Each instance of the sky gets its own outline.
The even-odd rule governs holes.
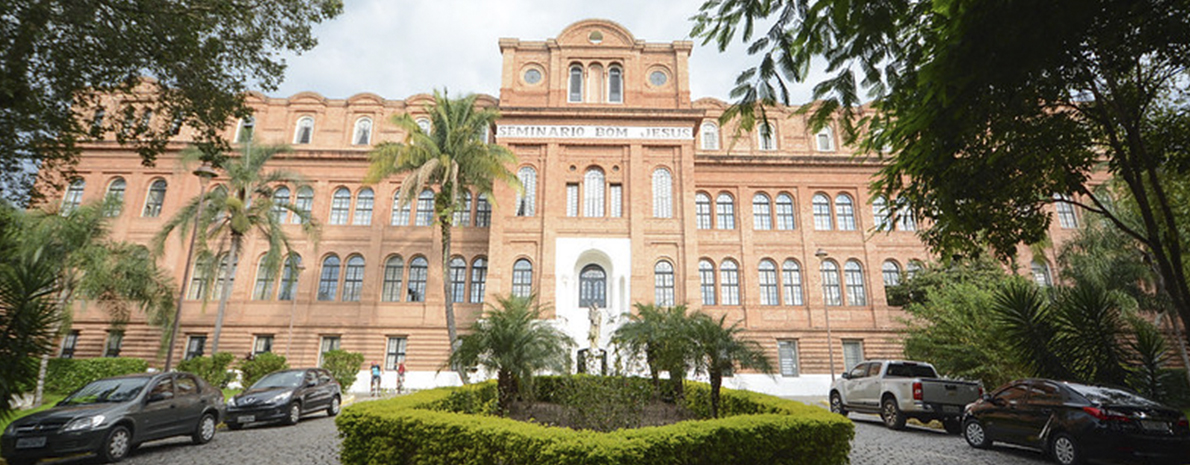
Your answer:
[[[314,27],[319,46],[299,56],[288,56],[286,78],[277,91],[267,92],[272,97],[288,97],[301,91],[314,91],[328,98],[345,98],[361,92],[373,92],[387,99],[403,99],[411,95],[446,88],[452,93],[483,93],[498,97],[502,62],[498,44],[500,37],[536,41],[557,37],[569,24],[589,18],[609,19],[627,28],[639,40],[664,43],[690,39],[691,21],[703,0],[424,0],[344,0],[344,11],[339,17]],[[691,98],[714,97],[727,100],[737,75],[760,60],[746,55],[746,45],[738,41],[725,53],[718,52],[714,45],[702,46],[697,40],[689,61]],[[802,84],[793,89],[793,103],[807,102],[810,97],[811,84]]]

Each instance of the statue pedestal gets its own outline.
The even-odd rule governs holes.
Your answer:
[[[582,349],[578,351],[577,372],[580,373],[594,375],[606,375],[606,351],[597,347]]]

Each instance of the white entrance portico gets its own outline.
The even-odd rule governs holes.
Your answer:
[[[597,346],[607,350],[611,334],[626,320],[631,308],[629,300],[631,277],[631,243],[629,238],[557,238],[555,281],[557,300],[554,304],[556,315],[555,325],[574,339],[576,346],[572,352],[572,359],[576,359],[578,351],[589,347],[591,324],[589,316],[589,304],[595,303],[602,321],[597,340]],[[601,284],[593,281],[599,279],[601,270],[605,282]],[[583,293],[585,278],[587,294]]]

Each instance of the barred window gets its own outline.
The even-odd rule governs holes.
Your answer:
[[[735,225],[734,218],[734,200],[731,195],[724,193],[720,193],[717,197],[716,202],[717,224],[717,229],[734,229]]]
[[[278,300],[287,301],[295,298],[297,284],[301,267],[301,257],[297,254],[290,254],[287,258],[285,264],[282,269],[281,283],[278,295]]]
[[[1055,201],[1055,207],[1058,215],[1060,227],[1066,229],[1073,229],[1078,227],[1078,223],[1074,208],[1070,201],[1070,197],[1056,193],[1053,197]]]
[[[334,191],[332,201],[329,224],[334,225],[346,225],[348,221],[350,211],[351,195],[349,190],[343,186]]]
[[[477,200],[475,226],[478,227],[489,227],[491,220],[491,207],[486,194],[479,194]]]
[[[760,305],[771,306],[779,305],[776,265],[772,260],[765,259],[760,262],[759,267],[759,281]]]
[[[604,196],[605,182],[604,172],[598,168],[589,168],[584,175],[584,211],[583,213],[585,217],[603,217],[605,200]]]
[[[795,377],[799,376],[799,370],[797,340],[778,340],[778,346],[779,364],[781,376],[788,377]]]
[[[845,263],[844,268],[845,281],[847,293],[847,304],[854,306],[861,306],[866,305],[866,293],[863,276],[862,267],[857,260],[850,260]]]
[[[517,205],[516,216],[525,217],[530,217],[535,216],[535,205],[536,183],[537,174],[535,168],[526,165],[518,170],[517,176],[523,187],[523,192],[518,192],[517,197]]]
[[[461,303],[465,301],[466,276],[466,261],[459,257],[455,257],[450,260],[449,267],[449,272],[451,295],[452,302],[457,303]]]
[[[259,355],[263,353],[268,353],[272,351],[274,336],[270,334],[263,334],[259,335],[255,335],[253,343],[253,355]]]
[[[365,268],[365,260],[360,255],[355,255],[348,258],[344,278],[343,301],[360,301],[361,299]]]
[[[699,261],[699,275],[702,301],[703,305],[716,305],[716,284],[714,264],[710,261],[704,259]]]
[[[719,141],[719,128],[715,123],[707,121],[701,125],[701,145],[703,150],[719,150],[720,146]]]
[[[117,177],[109,183],[104,200],[104,216],[109,217],[114,217],[119,216],[122,211],[124,203],[126,188],[126,181],[121,177]]]
[[[154,218],[160,215],[167,189],[167,184],[165,180],[159,179],[152,183],[148,192],[142,214],[143,217],[147,217]]]
[[[532,265],[527,259],[519,259],[514,263],[513,270],[511,295],[521,297],[527,297],[531,295],[532,291]]]
[[[612,103],[623,103],[623,86],[622,71],[620,67],[614,65],[609,67],[608,74],[608,101]]]
[[[409,302],[425,302],[425,297],[426,285],[428,274],[428,261],[423,257],[419,256],[412,259],[410,263],[409,270],[407,300]]]
[[[398,255],[388,258],[385,264],[382,291],[382,301],[387,302],[400,302],[400,295],[402,288],[402,276],[404,272],[404,262],[402,257]]]
[[[782,277],[784,289],[784,304],[791,306],[804,304],[803,296],[802,279],[800,265],[795,260],[787,259],[782,263]]]
[[[294,224],[301,223],[308,223],[312,211],[313,199],[313,189],[307,186],[299,189],[295,205],[295,208],[299,211],[303,213],[303,215],[292,215],[292,221]]]
[[[317,301],[332,301],[336,300],[340,269],[340,259],[334,255],[329,255],[323,261],[319,284]]]
[[[726,260],[720,264],[720,286],[721,292],[720,294],[723,305],[739,305],[740,301],[739,288],[739,280],[738,265],[733,260]]]
[[[388,337],[387,341],[386,350],[385,369],[390,370],[397,370],[401,363],[405,363],[407,340],[405,337]]]
[[[839,230],[846,230],[848,231],[856,229],[856,223],[854,215],[854,207],[852,199],[848,194],[839,194],[835,200],[836,217]]]
[[[416,219],[415,226],[428,226],[432,224],[434,216],[434,195],[433,191],[426,189],[419,194],[417,202]]]
[[[666,307],[673,306],[675,302],[675,291],[674,270],[673,266],[669,261],[661,260],[656,263],[654,271],[655,291],[655,301],[657,305]]]
[[[812,206],[815,225],[815,230],[829,230],[833,229],[830,204],[830,200],[826,195],[819,193],[812,196]]]
[[[793,197],[785,193],[780,193],[776,199],[776,206],[777,230],[794,230],[796,226],[795,218]]]
[[[698,192],[695,197],[696,203],[696,217],[697,229],[711,229],[711,201],[709,196],[706,193]]]
[[[471,267],[471,278],[470,303],[483,303],[486,290],[487,260],[481,257],[474,260]]]
[[[585,308],[593,306],[600,308],[606,307],[606,272],[598,265],[592,264],[584,267],[580,273],[579,279],[580,287],[578,307]]]
[[[410,206],[408,203],[402,206],[401,206],[399,201],[400,189],[397,189],[393,195],[393,200],[392,204],[390,226],[408,226],[411,212]]]
[[[363,188],[357,195],[356,203],[353,222],[354,225],[361,225],[365,226],[370,225],[374,202],[374,194],[372,188]]]
[[[842,305],[839,271],[837,263],[832,260],[824,260],[820,267],[823,289],[824,301],[827,306],[838,306]]]
[[[672,214],[673,192],[672,177],[669,171],[664,168],[658,168],[654,170],[652,178],[653,184],[653,216],[656,218],[671,218]]]
[[[286,207],[290,200],[290,191],[286,186],[281,186],[274,190],[272,197],[273,207],[270,213],[272,214],[273,220],[283,225],[288,219],[288,215],[289,211]]]
[[[572,103],[582,102],[583,90],[582,86],[583,80],[583,70],[581,65],[575,64],[570,67],[568,101]]]
[[[69,184],[64,196],[60,210],[63,216],[67,215],[79,207],[85,187],[85,181],[81,179],[76,179]]]
[[[769,197],[763,193],[756,193],[753,199],[753,208],[754,230],[772,230],[772,209]]]
[[[577,183],[568,183],[566,186],[566,195],[567,205],[566,216],[571,217],[576,217],[578,214],[578,206],[579,188]]]

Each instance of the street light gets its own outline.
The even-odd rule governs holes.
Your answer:
[[[205,202],[205,193],[208,182],[218,174],[209,162],[205,162],[192,172],[200,179],[200,190],[199,203],[192,231],[183,274],[181,289],[177,302],[168,344],[167,358],[165,362],[164,371],[170,371],[172,364],[177,333],[179,329],[180,319],[183,304],[190,278],[194,248],[198,231],[202,223],[201,219]]]
[[[831,330],[828,305],[824,305],[824,319],[826,327],[827,335],[829,370],[831,376],[832,384],[835,380],[835,369],[833,354],[833,347],[831,334]],[[814,254],[820,261],[820,277],[821,275],[821,263],[827,258],[828,254],[824,249],[818,248]]]
[[[292,278],[291,283],[290,296],[292,300],[291,305],[291,309],[288,328],[288,332],[285,353],[286,360],[290,360],[290,350],[292,343],[294,320],[294,316],[296,311],[297,299],[297,286],[301,273],[305,268],[303,264],[299,262],[295,266],[291,267]],[[291,254],[288,260],[292,263],[295,256]]]

